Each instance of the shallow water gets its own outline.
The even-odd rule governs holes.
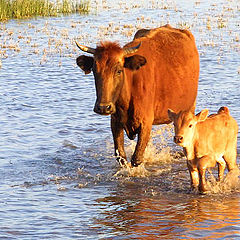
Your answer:
[[[172,126],[154,127],[151,141],[146,151],[144,165],[136,169],[120,169],[113,156],[113,146],[108,117],[97,116],[92,110],[95,100],[93,75],[84,75],[74,62],[79,53],[74,43],[75,39],[82,43],[93,47],[101,40],[116,40],[122,45],[130,41],[138,28],[148,28],[160,26],[169,23],[174,27],[190,28],[195,37],[200,56],[201,68],[197,108],[197,112],[207,107],[212,114],[222,106],[227,106],[240,124],[240,67],[239,63],[240,41],[239,31],[240,21],[239,12],[240,6],[238,1],[196,1],[189,4],[187,0],[175,1],[139,1],[116,1],[93,2],[92,14],[85,16],[72,15],[59,18],[42,18],[18,21],[13,20],[0,26],[0,106],[0,173],[1,177],[0,184],[0,239],[187,239],[240,239],[240,186],[238,177],[228,175],[221,184],[215,182],[216,168],[208,177],[210,193],[204,196],[189,191],[189,177],[185,161],[180,149],[172,143]],[[135,141],[126,141],[126,149],[129,157],[132,153]],[[240,141],[238,137],[238,155],[240,152]]]

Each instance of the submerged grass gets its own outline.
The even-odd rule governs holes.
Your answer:
[[[75,1],[67,0],[58,0],[54,1],[44,0],[0,0],[0,21],[4,21],[10,19],[18,19],[29,18],[39,16],[56,16],[59,14],[69,14],[74,13],[87,14],[89,11],[90,1],[86,0]]]

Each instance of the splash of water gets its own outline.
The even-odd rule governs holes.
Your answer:
[[[159,127],[152,131],[151,138],[145,150],[143,163],[137,167],[132,168],[129,162],[113,176],[119,176],[119,175],[123,176],[134,177],[143,177],[156,176],[168,171],[172,170],[171,164],[175,158],[172,153],[172,148],[168,144],[169,140],[172,139],[172,125],[165,125]],[[129,160],[130,159],[135,149],[136,145],[136,141],[131,140],[125,147],[126,154]],[[164,165],[164,168],[161,167]]]
[[[168,163],[172,162],[173,158],[171,153],[173,149],[169,146],[169,141],[173,138],[172,125],[162,125],[164,126],[160,126],[153,131],[152,131],[150,140],[149,141],[144,153],[144,163],[157,163],[161,164],[162,163]],[[136,141],[130,141],[130,142],[125,148],[128,158],[130,158],[134,151],[136,146]]]
[[[116,174],[114,174],[114,177],[119,177],[117,176],[126,177],[140,177],[144,178],[150,176],[151,174],[152,173],[145,168],[145,164],[142,164],[137,167],[133,167],[132,168],[131,163],[127,163],[126,165],[119,170],[118,170]]]
[[[213,175],[214,174],[210,173],[210,178],[208,182],[207,180],[207,185],[210,194],[215,194],[222,193],[226,194],[228,193],[240,191],[240,182],[239,175],[240,177],[240,172],[237,168],[236,170],[233,170],[227,173],[223,180],[219,182],[216,179]]]

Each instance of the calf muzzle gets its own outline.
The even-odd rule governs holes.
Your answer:
[[[182,143],[183,139],[183,137],[181,136],[174,136],[174,141],[176,144],[181,143]]]

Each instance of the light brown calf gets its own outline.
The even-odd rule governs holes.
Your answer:
[[[230,116],[229,111],[227,107],[221,107],[217,114],[213,114],[207,117],[208,113],[206,108],[196,115],[191,112],[185,111],[181,111],[177,113],[169,109],[168,112],[169,118],[174,122],[175,131],[174,142],[180,146],[182,146],[187,159],[187,163],[191,179],[191,185],[193,189],[199,188],[199,192],[203,193],[207,191],[206,184],[205,173],[207,168],[214,167],[218,162],[218,177],[220,182],[223,179],[224,171],[226,164],[229,171],[238,170],[238,167],[236,162],[237,150],[237,142],[238,126],[236,120]]]

